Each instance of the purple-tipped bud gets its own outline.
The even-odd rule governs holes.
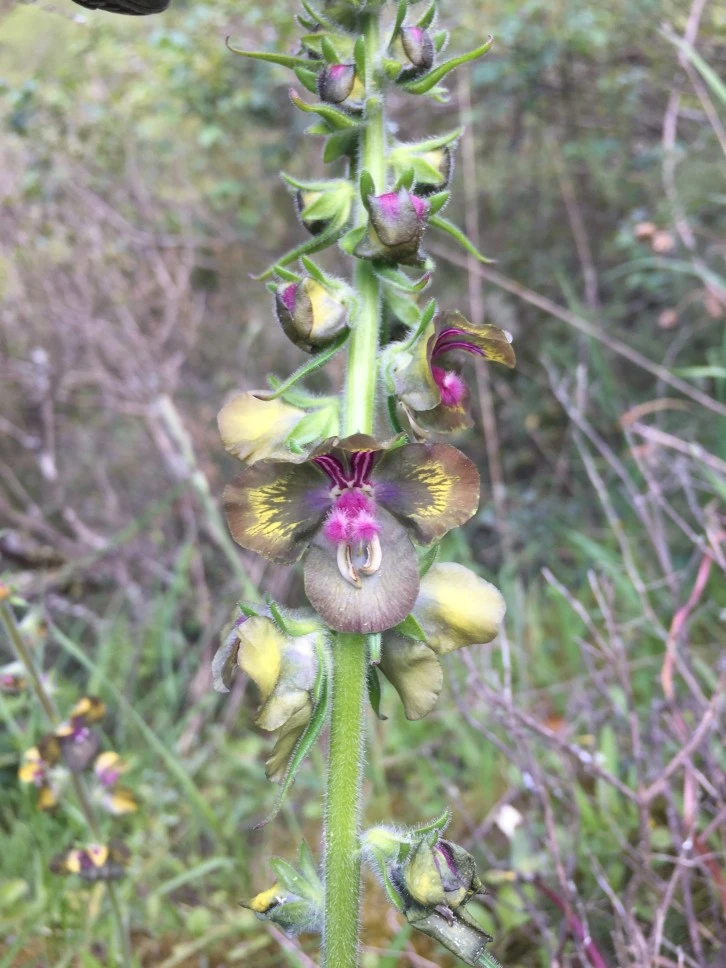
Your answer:
[[[422,162],[427,163],[422,177],[418,171],[414,190],[417,195],[425,196],[447,189],[452,176],[454,163],[453,153],[449,146],[433,150],[420,156]],[[434,174],[438,172],[438,178]]]
[[[368,235],[355,252],[359,257],[405,264],[420,264],[422,258],[419,250],[419,246],[426,227],[429,208],[428,201],[411,193],[403,187],[397,191],[368,197],[368,206],[370,222]]]
[[[332,64],[324,68],[318,75],[318,92],[321,99],[326,102],[334,104],[340,104],[346,101],[353,92],[356,81],[356,71],[354,65],[342,64]]]
[[[408,59],[416,70],[421,73],[430,70],[434,62],[435,50],[432,38],[428,31],[418,26],[406,26],[401,31],[401,41],[403,49]]]
[[[276,309],[278,318],[287,336],[299,347],[309,352],[330,342],[344,330],[347,324],[348,309],[346,305],[337,298],[316,280],[306,277],[299,282],[284,283],[279,286],[276,293]]]

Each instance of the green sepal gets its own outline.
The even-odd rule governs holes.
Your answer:
[[[294,71],[295,75],[302,85],[312,94],[317,94],[317,81],[318,77],[317,73],[307,68],[297,67]]]
[[[354,47],[354,62],[357,75],[361,82],[365,84],[365,79],[367,74],[365,37],[359,36],[356,41]]]
[[[434,216],[446,206],[451,196],[451,192],[447,190],[444,190],[429,197],[429,219],[433,214]]]
[[[367,232],[367,226],[360,226],[349,231],[342,236],[338,241],[338,245],[345,254],[352,256],[354,251]]]
[[[409,0],[399,0],[397,8],[396,17],[389,42],[389,46],[392,45],[398,36],[405,21],[408,10]],[[400,73],[400,65],[398,65],[399,71]]]
[[[370,665],[376,665],[380,664],[381,658],[382,638],[381,633],[373,633],[375,634],[366,635],[366,642],[368,654],[368,660]]]
[[[423,333],[434,318],[437,311],[438,305],[435,299],[431,299],[427,304],[416,323],[416,327],[404,344],[404,348],[410,348]]]
[[[400,175],[394,186],[394,191],[398,191],[400,188],[404,188],[409,191],[412,189],[415,179],[415,171],[413,167],[409,165]]]
[[[437,85],[423,95],[441,105],[446,105],[450,103],[451,99],[451,94],[448,88],[441,85]]]
[[[305,255],[300,260],[307,273],[324,287],[327,289],[335,288],[336,282],[329,277],[310,259]]]
[[[334,188],[339,190],[343,184],[348,185],[347,181],[338,178],[330,179],[322,179],[311,181],[303,181],[285,172],[281,172],[280,177],[289,187],[303,191],[316,192],[327,192]]]
[[[319,888],[309,882],[307,878],[290,863],[279,857],[274,857],[270,859],[270,866],[280,884],[290,893],[316,903],[320,900]]]
[[[309,16],[313,18],[316,24],[322,25],[334,30],[339,29],[337,24],[329,18],[323,13],[319,11],[307,0],[301,0],[302,6]]]
[[[359,126],[358,122],[354,120],[347,114],[330,105],[320,103],[310,104],[302,99],[294,89],[290,89],[289,94],[290,99],[295,106],[300,110],[306,113],[312,113],[316,114],[324,120],[329,126],[332,131],[337,131],[348,130]]]
[[[279,265],[274,265],[273,270],[274,274],[284,281],[298,283],[301,281],[302,277],[298,274]],[[273,292],[277,290],[273,283]]]
[[[450,35],[448,30],[440,30],[432,38],[435,49],[437,53],[441,53],[448,43]]]
[[[419,574],[420,578],[423,578],[438,559],[440,552],[440,543],[437,542],[429,548],[424,551],[420,557],[419,562]]]
[[[424,153],[448,146],[460,139],[464,132],[464,127],[459,127],[445,134],[416,142],[402,144],[391,153],[393,156],[403,150],[408,154],[419,153]]]
[[[319,235],[311,237],[293,249],[289,251],[276,263],[257,276],[252,276],[253,281],[263,281],[269,278],[275,271],[296,261],[304,255],[314,253],[326,248],[338,241],[342,235],[343,227],[337,224],[331,226]]]
[[[418,838],[423,839],[432,833],[439,835],[444,831],[451,821],[451,813],[447,806],[436,818],[411,828],[414,835]]]
[[[400,320],[407,328],[411,329],[417,326],[420,319],[420,311],[415,301],[409,298],[403,293],[395,288],[390,286],[385,286],[383,295],[386,305],[396,318]]]
[[[429,218],[429,225],[442,231],[454,238],[462,247],[479,261],[485,264],[493,264],[497,261],[484,256],[471,242],[462,230],[446,219],[438,215],[434,215]]]
[[[450,59],[417,80],[409,82],[403,85],[404,89],[409,93],[419,95],[428,93],[446,76],[454,69],[482,56],[490,50],[493,43],[493,37],[490,36],[487,42],[474,50]]]
[[[404,914],[405,906],[391,880],[388,872],[386,860],[382,853],[376,850],[374,853],[378,862],[381,876],[384,888],[389,900],[399,913]]]
[[[321,39],[321,52],[325,61],[329,64],[339,64],[341,61],[340,57],[328,35],[323,35]]]
[[[304,363],[285,380],[269,392],[256,394],[262,400],[273,400],[284,396],[289,389],[302,379],[328,363],[337,352],[342,348],[349,337],[350,331],[346,330],[340,334],[323,349]]]
[[[344,132],[337,132],[329,135],[326,142],[323,154],[323,161],[326,163],[332,163],[345,155],[354,155],[358,141],[358,131],[346,131]]]
[[[376,275],[384,284],[390,285],[403,292],[411,294],[417,294],[422,292],[430,285],[431,279],[431,274],[427,272],[416,281],[411,280],[400,270],[391,267],[381,266],[377,266],[373,268]]]
[[[307,31],[312,31],[318,28],[319,24],[316,22],[308,19],[297,13],[296,19],[302,28]]]
[[[296,746],[291,758],[276,801],[272,810],[264,820],[255,825],[254,829],[258,829],[268,824],[276,818],[299,769],[320,735],[328,714],[328,696],[327,675],[324,675],[321,697],[313,712],[310,720]],[[294,892],[303,896],[309,896],[294,889]],[[284,883],[278,871],[274,870],[278,877]]]
[[[228,36],[225,42],[228,49],[232,52],[250,59],[273,63],[290,69],[301,68],[310,68],[311,60],[298,56],[285,54],[277,52],[251,51],[242,50],[231,46]]]
[[[399,634],[417,641],[425,642],[426,638],[425,633],[416,619],[413,614],[409,614],[401,623],[395,627],[394,631]]]
[[[298,856],[298,866],[302,875],[309,881],[313,883],[321,880],[311,851],[306,841],[304,839],[300,845]]]
[[[240,610],[247,618],[258,617],[264,617],[265,614],[263,606],[246,603],[238,601],[237,606]]]
[[[438,11],[437,8],[437,0],[434,1],[419,20],[416,25],[422,29],[427,30],[431,26],[435,19]]]
[[[388,58],[383,58],[381,64],[383,71],[390,80],[395,81],[399,76],[401,72],[401,65],[399,61]]]
[[[380,712],[380,706],[382,694],[380,680],[377,667],[372,665],[367,668],[366,680],[368,695],[372,710],[379,721],[385,721],[389,718]]]
[[[369,204],[368,200],[370,196],[375,196],[376,192],[376,187],[371,173],[368,170],[364,169],[360,171],[359,184],[359,188],[360,196],[364,206],[368,209]]]
[[[284,440],[284,444],[291,453],[299,456],[305,454],[310,445],[322,439],[327,439],[338,435],[340,430],[339,414],[336,408],[323,406],[305,415],[297,424]]]
[[[389,394],[386,399],[387,414],[392,428],[396,433],[401,433],[404,431],[398,415],[398,400],[395,395]]]

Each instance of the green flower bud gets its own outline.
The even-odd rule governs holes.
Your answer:
[[[287,282],[279,285],[276,294],[276,309],[278,318],[286,335],[298,346],[308,352],[328,344],[347,328],[348,316],[347,290],[344,286],[334,289],[324,286],[318,281],[310,277],[305,277],[299,282]]]
[[[298,187],[295,196],[295,204],[298,215],[303,226],[313,235],[317,235],[327,230],[333,223],[342,227],[350,218],[354,189],[349,182],[332,180],[328,183],[314,183],[309,187]]]

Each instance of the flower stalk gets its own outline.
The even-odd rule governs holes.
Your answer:
[[[61,717],[50,694],[45,687],[33,657],[22,636],[9,601],[9,590],[0,584],[0,618],[18,659],[22,663],[32,690],[42,708],[51,727],[57,729],[61,723]],[[132,953],[128,923],[115,884],[109,883],[106,886],[112,913],[115,923],[123,968],[132,968]],[[70,771],[71,782],[90,835],[95,840],[99,839],[100,830],[95,813],[83,780],[76,772]]]

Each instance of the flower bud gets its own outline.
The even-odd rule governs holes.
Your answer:
[[[296,210],[302,224],[312,235],[319,235],[333,225],[342,226],[349,220],[354,190],[350,182],[342,180],[331,180],[327,182],[311,183],[309,187],[298,187],[295,196]]]
[[[304,841],[300,849],[298,867],[276,857],[270,862],[278,878],[272,887],[260,893],[243,905],[254,912],[262,920],[274,921],[288,934],[295,935],[305,932],[315,932],[321,929],[323,917],[323,888],[315,863],[307,846]]]
[[[414,190],[417,195],[426,196],[446,189],[450,182],[453,171],[453,154],[448,145],[421,155],[416,176],[416,182]],[[421,171],[426,171],[422,178]]]
[[[415,69],[417,74],[430,70],[434,63],[435,51],[433,41],[428,31],[418,26],[406,26],[401,30],[400,39],[406,56]]]
[[[429,205],[427,201],[402,188],[397,191],[385,193],[379,196],[369,196],[367,203],[369,214],[368,234],[357,247],[355,253],[358,257],[408,265],[420,265],[424,259],[419,248],[426,227]]]
[[[279,399],[267,400],[249,391],[233,396],[219,412],[217,419],[220,435],[226,450],[246,464],[265,459],[285,459],[291,457],[286,441],[306,416],[306,411],[290,405]]]
[[[423,840],[411,851],[403,871],[403,882],[408,892],[415,901],[426,907],[446,906],[454,912],[481,891],[482,884],[477,874],[473,857],[458,845],[446,840],[439,840],[432,846]]]
[[[349,107],[356,108],[361,107],[365,98],[365,88],[357,73],[354,64],[329,64],[318,75],[318,92],[322,101],[334,104],[345,104]]]
[[[328,344],[347,328],[348,307],[344,299],[311,277],[305,277],[299,282],[282,283],[276,290],[276,305],[277,315],[285,333],[296,345],[308,352]]]

